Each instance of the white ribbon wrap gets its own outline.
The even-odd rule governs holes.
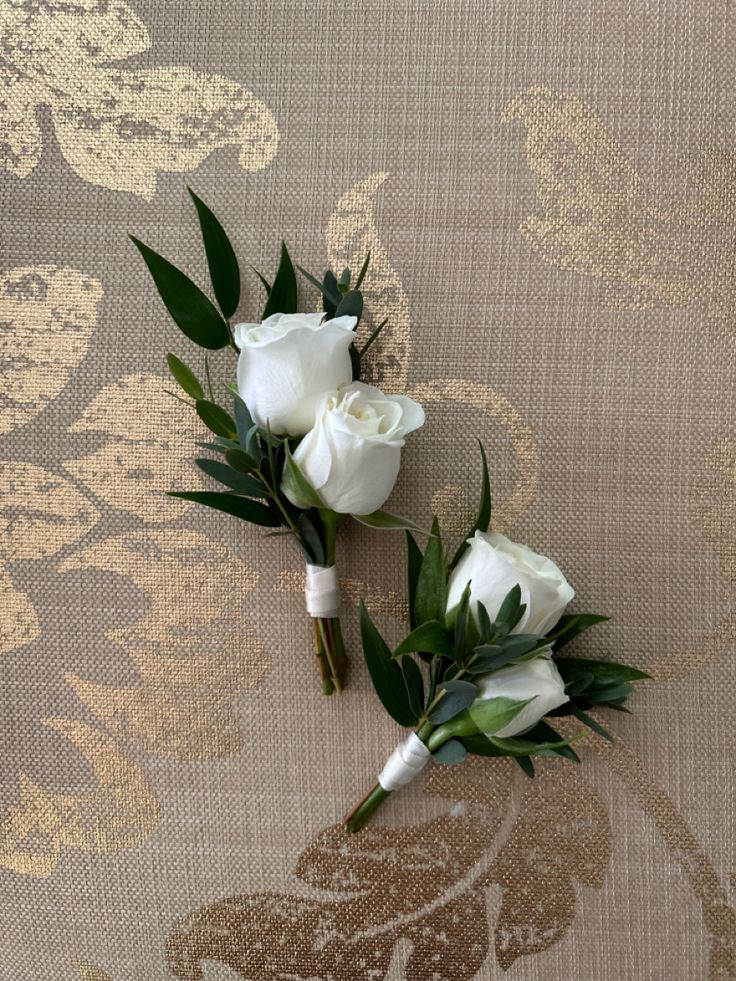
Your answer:
[[[307,564],[306,569],[306,583],[305,594],[307,611],[312,618],[335,618],[340,616],[341,601],[339,583],[336,566],[323,566]]]
[[[397,746],[388,759],[377,779],[383,789],[390,792],[402,787],[411,782],[424,767],[432,755],[428,749],[413,731],[408,738]]]

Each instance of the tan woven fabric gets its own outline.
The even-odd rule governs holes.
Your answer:
[[[720,0],[529,2],[522,0],[178,0],[172,3],[113,0],[4,0],[0,6],[4,264],[0,289],[0,609],[0,749],[1,977],[7,981],[394,980],[725,981],[736,976],[732,654],[736,626],[736,453],[734,371],[736,130],[733,99],[735,7]],[[428,425],[410,444],[392,507],[424,524],[435,510],[457,537],[477,495],[477,435],[490,452],[498,528],[555,558],[578,590],[577,608],[608,611],[614,619],[580,649],[627,659],[654,674],[633,699],[634,715],[611,719],[616,745],[586,739],[582,768],[548,762],[534,783],[503,762],[434,767],[388,804],[374,828],[347,840],[335,825],[369,785],[399,736],[373,696],[357,649],[356,601],[362,594],[388,634],[398,637],[403,611],[403,542],[351,526],[340,541],[353,669],[346,696],[326,702],[318,692],[300,589],[303,571],[292,545],[163,496],[168,488],[197,488],[193,418],[165,393],[165,352],[191,353],[166,316],[127,234],[131,231],[204,281],[205,271],[187,182],[221,215],[242,260],[272,273],[280,234],[308,267],[359,262],[370,246],[369,315],[393,325],[373,355],[372,376],[388,390],[409,392],[428,406]],[[241,316],[254,317],[263,299],[250,271]],[[216,377],[229,381],[234,365],[225,353],[213,360]]]

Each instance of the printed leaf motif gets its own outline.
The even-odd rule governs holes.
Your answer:
[[[410,344],[410,325],[408,299],[406,292],[380,240],[375,220],[376,195],[389,174],[378,172],[353,186],[340,200],[328,223],[325,235],[328,258],[333,269],[351,268],[357,273],[369,251],[371,260],[363,286],[365,304],[375,326],[387,318],[388,323],[366,357],[363,374],[365,380],[392,392],[404,391],[406,386]],[[370,333],[370,325],[361,330],[361,342],[365,341]]]
[[[649,186],[601,119],[577,97],[537,86],[516,95],[503,111],[505,121],[519,121],[527,128],[526,151],[529,168],[538,178],[539,213],[527,216],[520,229],[540,258],[560,269],[599,279],[605,286],[607,302],[631,308],[682,307],[701,301],[712,318],[732,319],[736,304],[731,247],[734,207],[730,191],[736,171],[736,156],[721,149],[704,149],[692,157],[689,176],[695,192],[673,203]]]
[[[20,782],[19,802],[9,808],[0,819],[0,866],[19,874],[44,877],[52,873],[64,848],[100,854],[137,846],[144,840],[157,825],[160,817],[159,806],[138,766],[123,756],[118,745],[112,738],[82,723],[60,719],[47,719],[44,723],[74,745],[91,765],[98,786],[91,793],[71,794],[51,792],[22,775]]]
[[[341,894],[341,898],[326,900],[274,894],[236,896],[205,906],[183,919],[169,936],[167,951],[171,972],[184,981],[203,981],[202,962],[219,960],[244,978],[290,978],[296,981],[349,976],[357,981],[384,978],[398,946],[409,946],[403,975],[410,981],[469,981],[479,973],[491,951],[486,904],[488,887],[497,881],[505,888],[516,876],[534,870],[544,876],[553,873],[564,882],[564,905],[559,909],[541,902],[525,911],[536,951],[558,939],[569,926],[574,910],[571,876],[593,886],[601,883],[610,853],[610,832],[606,811],[588,786],[573,771],[549,762],[545,775],[526,792],[517,811],[510,761],[466,761],[461,768],[431,767],[427,792],[453,804],[452,812],[413,827],[368,826],[360,835],[346,837],[341,827],[326,828],[300,856],[295,875],[311,888]],[[502,907],[497,934],[497,949],[502,967],[523,953],[515,932],[517,924],[506,904]]]
[[[86,353],[91,335],[96,325],[102,289],[98,281],[74,269],[51,265],[15,267],[0,277],[0,435],[25,424],[57,397]]]
[[[13,559],[39,559],[53,554],[84,536],[98,521],[97,511],[69,480],[35,465],[21,462],[0,462],[0,554]]]
[[[266,166],[277,152],[278,130],[272,111],[242,86],[220,75],[196,72],[182,65],[145,69],[117,69],[109,64],[149,50],[151,42],[147,29],[129,5],[119,0],[71,0],[57,5],[4,4],[0,13],[0,30],[5,58],[0,73],[0,151],[4,155],[6,168],[21,178],[29,175],[40,160],[43,140],[36,120],[39,106],[49,105],[56,137],[66,160],[81,179],[115,190],[128,191],[150,199],[155,192],[157,173],[192,171],[217,149],[232,145],[240,147],[238,161],[243,170],[256,171]]]
[[[257,584],[257,574],[227,549],[195,533],[179,530],[177,534],[134,532],[98,543],[69,557],[59,568],[62,573],[91,568],[127,577],[148,596],[150,605],[146,614],[132,625],[110,629],[106,635],[125,650],[137,667],[140,681],[131,687],[113,687],[68,673],[66,680],[107,730],[145,753],[187,761],[222,757],[242,749],[244,739],[232,704],[239,695],[260,685],[268,669],[269,658],[246,617],[240,600]],[[195,587],[198,599],[195,605],[190,600]],[[227,597],[223,597],[223,583],[227,584]]]
[[[23,591],[15,587],[7,570],[0,566],[0,632],[0,654],[8,653],[34,640],[39,634],[39,621],[31,600]]]
[[[202,432],[192,412],[179,402],[166,395],[164,378],[148,373],[127,375],[99,392],[71,428],[72,433],[90,433],[90,444],[97,448],[101,436],[107,437],[102,446],[79,458],[66,460],[64,466],[96,496],[111,506],[129,511],[149,522],[167,521],[184,512],[188,504],[165,496],[169,490],[191,490],[204,487],[199,472],[187,458],[186,447],[191,446]]]

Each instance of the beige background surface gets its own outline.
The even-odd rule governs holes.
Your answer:
[[[262,979],[685,981],[736,978],[732,659],[736,620],[736,449],[734,387],[736,168],[733,4],[711,0],[656,2],[172,2],[5,0],[0,4],[3,263],[0,291],[0,651],[2,978],[8,981],[124,981]],[[346,696],[325,702],[315,688],[297,552],[247,526],[163,498],[165,489],[196,486],[192,418],[163,393],[165,352],[191,353],[165,315],[126,233],[134,233],[205,281],[188,183],[221,215],[242,260],[272,272],[281,235],[306,266],[355,264],[371,246],[375,264],[366,285],[371,317],[394,325],[373,358],[373,375],[387,390],[411,392],[428,405],[428,424],[408,449],[392,507],[422,522],[435,509],[458,535],[477,488],[476,435],[489,448],[498,528],[556,558],[578,590],[577,607],[610,612],[613,621],[581,648],[625,659],[653,673],[634,698],[634,716],[612,719],[615,746],[588,739],[582,768],[549,764],[534,784],[499,763],[435,769],[387,807],[377,828],[347,841],[333,826],[370,782],[398,735],[374,699],[357,648],[355,599],[362,593],[389,634],[402,629],[402,541],[350,527],[341,544],[354,672]],[[249,272],[240,316],[254,317],[262,299]],[[215,370],[229,380],[235,367],[223,353]]]

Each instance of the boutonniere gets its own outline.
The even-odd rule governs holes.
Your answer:
[[[424,423],[423,407],[407,396],[388,394],[360,381],[363,357],[387,323],[378,324],[360,344],[357,332],[363,313],[362,285],[370,263],[369,253],[355,279],[349,268],[337,275],[328,270],[320,279],[297,267],[322,298],[322,312],[299,312],[296,270],[286,246],[282,241],[279,265],[272,281],[257,273],[267,298],[259,322],[232,323],[241,298],[241,275],[235,252],[220,222],[203,201],[190,191],[198,215],[214,301],[177,267],[133,237],[168,312],[185,336],[205,352],[194,368],[172,352],[167,364],[185,399],[213,437],[199,446],[208,453],[194,462],[220,489],[173,493],[177,496],[271,530],[267,534],[292,536],[306,561],[306,606],[314,626],[314,647],[324,693],[331,694],[344,688],[347,662],[340,624],[340,594],[335,554],[337,530],[348,516],[374,528],[417,529],[408,521],[382,510],[398,476],[405,437]],[[229,349],[236,359],[225,370],[234,383],[215,386],[207,352]]]
[[[357,833],[389,794],[410,783],[431,759],[446,764],[460,764],[468,753],[489,757],[511,756],[528,776],[534,776],[533,757],[556,756],[580,762],[573,746],[586,730],[564,737],[553,726],[557,717],[570,716],[609,740],[611,736],[589,712],[605,708],[624,711],[633,683],[648,677],[644,672],[617,662],[567,656],[563,649],[581,633],[608,618],[593,613],[564,613],[575,593],[555,562],[490,530],[491,496],[485,455],[481,447],[483,474],[481,501],[476,523],[451,560],[446,556],[436,518],[424,552],[408,531],[408,599],[411,633],[392,651],[361,604],[361,635],[365,660],[378,697],[393,720],[414,731],[392,751],[371,791],[345,819],[345,830]]]

